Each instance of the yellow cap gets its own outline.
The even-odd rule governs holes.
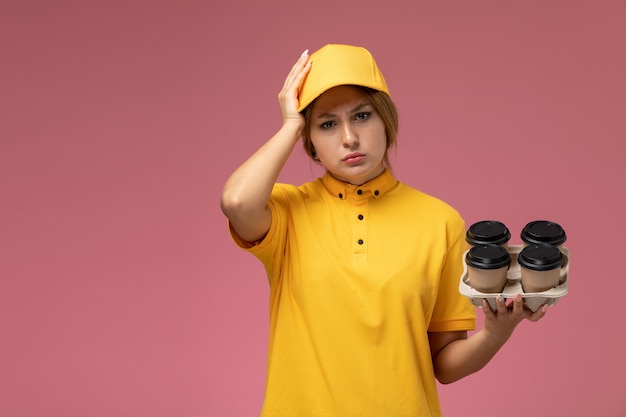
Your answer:
[[[337,44],[328,44],[315,52],[309,57],[312,64],[311,69],[304,81],[299,96],[299,107],[297,111],[301,111],[327,90],[340,85],[356,85],[370,88],[390,94],[386,82],[371,53],[365,48],[356,46]]]

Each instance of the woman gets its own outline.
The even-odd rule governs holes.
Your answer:
[[[397,114],[384,78],[371,54],[364,48],[347,45],[327,45],[310,56],[305,52],[290,70],[279,96],[283,122],[278,132],[232,174],[225,185],[221,201],[234,242],[260,259],[267,271],[270,287],[270,334],[266,392],[262,416],[441,416],[435,378],[445,385],[481,369],[497,353],[522,319],[539,320],[545,313],[545,307],[534,313],[525,308],[520,294],[509,304],[500,298],[495,312],[484,304],[485,325],[469,338],[467,331],[475,329],[475,308],[457,291],[463,268],[465,225],[458,212],[445,203],[396,180],[390,169],[388,150],[395,145],[398,125]],[[275,183],[280,172],[301,136],[307,154],[326,169],[323,177],[299,186]]]

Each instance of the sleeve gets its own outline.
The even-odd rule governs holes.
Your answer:
[[[476,307],[464,296],[459,291],[459,284],[463,269],[463,255],[468,247],[464,239],[465,233],[465,224],[459,215],[458,220],[449,223],[447,233],[448,249],[443,262],[435,306],[428,331],[437,332],[449,331],[472,330],[476,329]]]
[[[287,238],[287,228],[289,213],[288,193],[284,184],[275,184],[268,203],[272,218],[270,228],[267,234],[262,240],[255,242],[247,242],[237,235],[230,222],[228,223],[229,231],[232,239],[237,246],[258,258],[264,265],[270,280],[275,276],[282,266]]]

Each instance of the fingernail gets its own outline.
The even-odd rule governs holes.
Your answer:
[[[541,309],[543,313],[546,313],[550,307],[550,305],[546,304],[541,308],[543,309]]]
[[[501,302],[501,303],[505,301],[505,297],[501,294],[499,295],[498,296],[498,301]]]
[[[517,294],[515,298],[515,301],[520,302],[522,301],[522,296],[521,294]]]
[[[301,54],[301,58],[303,58],[307,56],[309,51],[309,49],[307,49]]]

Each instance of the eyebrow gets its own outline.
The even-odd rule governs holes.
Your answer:
[[[359,111],[368,106],[371,106],[371,103],[367,102],[365,102],[356,106],[348,112],[351,113],[355,113]],[[318,119],[325,118],[331,118],[337,116],[333,113],[326,112],[328,113],[324,113],[317,116]]]

